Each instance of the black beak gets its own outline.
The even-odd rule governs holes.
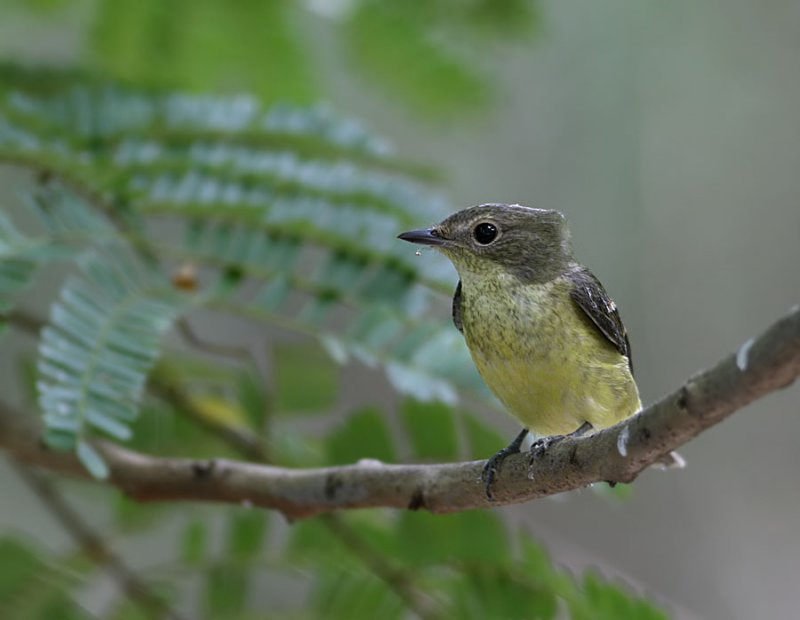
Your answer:
[[[405,241],[422,245],[439,246],[443,245],[445,240],[443,239],[435,228],[430,228],[426,229],[421,229],[405,232],[398,235],[398,238]]]

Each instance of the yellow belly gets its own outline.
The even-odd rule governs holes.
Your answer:
[[[473,354],[477,367],[484,380],[513,416],[526,428],[537,436],[569,434],[588,422],[596,429],[606,428],[636,413],[641,407],[637,391],[626,364],[586,366],[578,360],[566,358],[541,362],[535,358],[489,359]]]
[[[569,298],[568,289],[557,284],[546,289],[523,292],[498,300],[496,292],[491,301],[476,299],[465,309],[464,332],[474,361],[485,382],[509,411],[523,426],[537,436],[569,434],[588,422],[595,429],[606,428],[636,413],[641,407],[637,388],[629,368],[628,362]]]

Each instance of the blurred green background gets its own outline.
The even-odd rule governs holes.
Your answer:
[[[800,4],[787,0],[759,3],[680,0],[671,3],[575,0],[434,1],[309,0],[305,2],[241,0],[0,0],[0,60],[86,70],[138,88],[226,94],[249,92],[267,103],[326,104],[387,137],[396,159],[435,172],[437,195],[446,195],[444,211],[492,200],[559,209],[570,219],[577,256],[595,271],[620,307],[630,334],[642,399],[649,403],[740,345],[800,299],[800,123],[796,122],[800,101]],[[690,467],[676,474],[645,472],[626,499],[608,499],[589,491],[494,511],[510,529],[530,532],[557,564],[580,574],[588,566],[655,599],[676,618],[794,617],[797,611],[800,544],[794,526],[800,513],[797,387],[760,401],[683,448]],[[297,338],[273,327],[258,335],[256,347],[284,346],[285,352],[259,361],[262,372],[274,373],[270,360],[281,359],[284,376],[280,409],[315,409],[335,401],[335,415],[380,404],[378,416],[366,410],[328,445],[330,461],[352,462],[360,453],[359,437],[371,437],[373,454],[389,459],[414,452],[362,430],[390,410],[388,429],[397,430],[403,405],[382,372],[354,362],[334,372],[319,358],[323,389],[315,396],[290,385],[297,376]],[[113,542],[133,566],[144,569],[167,561],[170,543],[183,539],[184,555],[201,546],[190,541],[208,535],[211,547],[223,545],[232,518],[225,510],[179,507]],[[315,617],[295,610],[322,562],[303,550],[321,545],[312,526],[304,540],[278,519],[270,519],[271,551],[294,536],[295,556],[260,567],[258,604],[291,617]],[[53,549],[68,549],[70,543],[13,471],[0,461],[0,529],[15,536],[27,535]],[[115,530],[118,517],[104,493],[88,485],[67,484],[67,496],[101,530]],[[23,400],[15,352],[33,350],[25,337],[9,334],[0,364],[4,398]],[[29,172],[0,164],[0,202],[12,216],[34,184]],[[202,313],[192,322],[200,333],[220,333],[239,346],[254,342],[251,325]],[[236,581],[224,567],[208,573],[223,602],[209,603],[215,617],[234,617],[223,601]],[[485,416],[501,443],[480,453],[450,451],[463,457],[484,458],[517,432],[510,418]],[[333,424],[312,416],[286,421],[297,435],[332,432]],[[81,598],[96,610],[107,604],[109,585],[95,583]],[[431,253],[413,261],[455,284],[454,274]],[[28,303],[43,315],[55,291],[45,285],[36,289]],[[346,525],[380,533],[380,517],[361,515]],[[287,450],[300,466],[315,449],[301,443]],[[333,588],[355,600],[364,587],[335,581]],[[483,516],[469,515],[460,526],[488,532]],[[450,305],[443,296],[430,311],[447,319]],[[514,615],[483,601],[497,618]],[[414,212],[421,226],[440,216],[432,207],[429,220]],[[202,513],[204,528],[185,525]],[[479,617],[472,608],[465,604],[462,617]],[[472,590],[492,587],[473,580]],[[326,602],[324,584],[316,597]]]

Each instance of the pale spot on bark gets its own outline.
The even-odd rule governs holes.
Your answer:
[[[751,338],[742,345],[737,352],[736,357],[736,364],[740,371],[746,371],[748,366],[749,360],[749,354],[754,342],[754,338]]]
[[[626,457],[628,453],[628,443],[630,436],[630,430],[628,426],[625,426],[619,434],[617,440],[617,449],[619,453],[622,457]]]

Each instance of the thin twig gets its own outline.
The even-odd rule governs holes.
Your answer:
[[[158,458],[123,448],[109,442],[94,442],[110,469],[109,482],[140,501],[212,501],[239,504],[244,502],[280,511],[293,520],[339,509],[385,507],[450,512],[518,503],[579,488],[598,481],[631,482],[645,468],[756,399],[791,384],[800,373],[800,305],[759,336],[746,342],[735,355],[728,356],[713,368],[691,378],[677,390],[626,421],[589,437],[562,440],[529,466],[527,454],[508,457],[494,486],[495,502],[487,500],[480,477],[485,461],[432,465],[391,465],[369,461],[355,465],[301,470],[234,461]],[[19,414],[0,403],[0,446],[17,459],[88,478],[88,474],[73,455],[50,452],[39,443],[40,429],[33,416]]]
[[[198,351],[212,355],[231,358],[243,361],[252,361],[252,356],[251,351],[247,348],[218,343],[208,342],[200,336],[196,332],[188,319],[183,318],[177,321],[176,326],[178,332],[187,344]]]
[[[123,593],[149,615],[154,618],[169,618],[173,620],[182,620],[181,616],[172,609],[143,582],[137,576],[110,548],[106,542],[70,507],[52,483],[41,475],[18,463],[14,463],[15,468],[20,477],[42,502],[70,536],[89,558],[98,565],[106,569]]]
[[[149,378],[148,387],[153,394],[171,405],[177,412],[196,424],[208,430],[233,447],[247,459],[257,462],[268,462],[268,454],[262,438],[246,428],[215,421],[202,413],[188,392],[179,385],[166,366],[160,364],[152,372]]]
[[[3,318],[17,328],[21,329],[34,337],[38,337],[41,330],[46,324],[46,322],[32,314],[20,309],[13,309]]]
[[[400,570],[391,565],[384,555],[377,551],[354,529],[336,514],[324,514],[319,517],[322,524],[370,569],[372,573],[384,582],[406,605],[411,611],[424,620],[433,620],[440,617],[433,609],[431,599],[422,596],[419,591],[415,588],[407,571]]]

